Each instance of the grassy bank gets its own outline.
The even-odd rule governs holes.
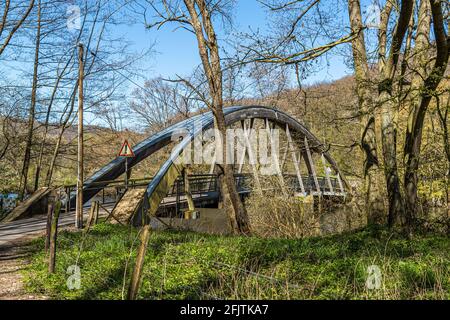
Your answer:
[[[419,236],[411,241],[382,229],[367,229],[355,233],[321,238],[294,240],[271,240],[255,238],[213,236],[176,232],[158,232],[151,235],[140,294],[141,299],[309,299],[450,299],[450,237],[433,235]],[[126,270],[128,280],[134,256],[133,249],[129,260],[131,247],[136,245],[137,232],[124,227],[103,224],[97,226],[85,237],[81,254],[79,249],[83,238],[81,233],[60,232],[59,237],[56,274],[48,276],[42,239],[36,240],[34,244],[39,250],[32,258],[32,264],[24,271],[26,287],[29,291],[48,295],[54,298],[71,299],[121,299],[127,287],[123,281]],[[377,264],[382,274],[381,287],[377,290],[366,289],[367,267]],[[70,274],[66,273],[68,267],[78,263],[81,271],[81,290],[68,290],[66,282]]]

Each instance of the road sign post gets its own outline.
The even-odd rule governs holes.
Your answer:
[[[130,145],[127,140],[125,140],[120,150],[119,155],[121,157],[125,157],[125,185],[126,191],[128,188],[128,158],[131,158],[135,156],[133,151]]]
[[[78,107],[78,140],[77,163],[78,168],[77,181],[76,208],[76,226],[79,230],[83,228],[83,194],[84,172],[84,157],[83,134],[83,103],[84,99],[83,92],[84,68],[84,48],[81,42],[78,46],[79,72],[78,87],[79,92]]]
[[[125,190],[129,189],[128,188],[128,157],[126,157],[125,160]]]

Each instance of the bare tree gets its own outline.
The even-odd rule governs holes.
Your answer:
[[[373,82],[371,81],[369,63],[366,50],[366,45],[364,31],[365,28],[362,21],[361,9],[359,0],[348,0],[348,9],[351,29],[352,33],[357,35],[352,42],[353,63],[356,86],[356,92],[358,99],[358,105],[361,116],[361,136],[360,145],[365,155],[364,170],[365,183],[364,190],[366,197],[367,216],[370,219],[372,212],[372,204],[374,200],[374,193],[372,187],[376,180],[376,168],[379,164],[377,152],[377,141],[376,136],[374,106],[372,99],[372,90]],[[380,26],[380,39],[385,38],[387,25],[386,13],[381,18],[383,26]],[[393,7],[389,1],[384,12],[388,11]]]
[[[212,22],[211,11],[216,4],[207,4],[205,0],[184,0],[185,4],[190,16],[190,23],[196,35],[197,39],[200,56],[208,83],[212,102],[209,106],[213,113],[215,118],[215,124],[223,138],[223,159],[227,159],[225,144],[227,140],[225,117],[223,111],[223,102],[222,71],[218,43],[214,27]],[[241,201],[237,192],[234,176],[234,170],[233,166],[225,161],[224,166],[225,185],[226,189],[225,198],[229,197],[233,209],[229,216],[233,230],[240,233],[247,234],[250,232],[249,220],[246,210]]]
[[[169,22],[175,22],[194,33],[197,39],[198,49],[201,60],[205,78],[208,85],[208,97],[198,91],[196,87],[191,85],[187,80],[183,81],[198,93],[205,105],[212,111],[215,121],[215,126],[221,134],[223,146],[221,151],[223,152],[222,157],[226,162],[226,125],[223,110],[224,103],[223,98],[223,70],[221,62],[219,45],[213,21],[213,16],[218,15],[226,19],[227,17],[225,13],[231,2],[222,0],[215,1],[195,0],[173,1],[164,0],[160,1],[149,1],[157,16],[157,21],[148,25],[150,27],[160,27]],[[245,234],[250,234],[250,229],[248,216],[245,208],[237,192],[234,175],[233,165],[225,163],[223,166],[224,180],[222,191],[226,202],[231,204],[231,210],[227,210],[229,214],[229,219],[233,230],[238,233]]]
[[[130,17],[119,13],[125,13],[131,0],[123,1],[114,1],[100,0],[94,2],[86,0],[78,2],[80,9],[80,25],[76,24],[71,29],[67,24],[67,10],[69,3],[63,0],[34,0],[29,13],[25,14],[30,1],[4,1],[0,3],[0,13],[4,13],[0,26],[0,46],[8,47],[2,53],[0,84],[1,95],[0,148],[2,164],[9,174],[22,179],[22,185],[17,187],[15,181],[7,182],[4,187],[11,191],[16,189],[24,193],[26,185],[30,190],[45,184],[61,183],[59,175],[53,175],[64,170],[69,173],[73,170],[75,161],[75,150],[70,128],[76,115],[73,106],[77,98],[73,94],[77,89],[77,64],[75,58],[75,47],[78,42],[83,42],[86,48],[85,99],[86,113],[97,115],[102,108],[114,105],[119,101],[126,101],[124,94],[128,87],[124,84],[131,75],[136,77],[136,61],[141,57],[147,55],[149,50],[138,55],[130,50],[129,40],[110,31],[118,25],[130,21]],[[15,33],[13,37],[4,44],[9,32]],[[29,176],[34,173],[34,188],[31,185]],[[98,117],[87,117],[98,121],[104,121]],[[9,145],[18,145],[13,150]],[[42,181],[43,172],[47,177]],[[63,179],[70,179],[70,174]],[[100,133],[94,130],[94,134]]]
[[[381,114],[381,137],[383,153],[385,178],[386,179],[389,209],[389,224],[393,225],[397,219],[404,217],[404,206],[398,172],[397,155],[397,107],[395,100],[394,83],[398,66],[399,58],[404,40],[413,11],[413,1],[402,1],[395,29],[391,39],[391,44],[389,54],[385,57],[380,57],[379,66],[380,80],[378,86],[379,94],[377,98],[377,106],[380,110]]]
[[[190,99],[185,97],[179,89],[180,84],[174,84],[165,82],[162,78],[154,78],[156,79],[147,80],[142,88],[137,88],[133,91],[131,100],[129,106],[132,111],[136,113],[140,121],[143,119],[145,121],[150,132],[156,132],[166,127],[173,122],[178,114],[188,115],[192,110]]]
[[[1,56],[15,34],[20,28],[31,12],[35,3],[35,0],[30,0],[30,1],[27,7],[25,7],[24,11],[21,10],[22,4],[20,3],[16,4],[12,8],[10,0],[5,0],[4,5],[2,18],[0,26],[0,40],[3,33],[6,31],[6,36],[0,43],[0,56]],[[15,14],[19,10],[21,11]]]
[[[406,218],[410,229],[415,221],[418,205],[418,198],[417,194],[418,182],[417,173],[419,166],[423,130],[425,115],[438,86],[442,80],[449,60],[450,40],[445,32],[444,19],[441,2],[438,0],[429,0],[430,2],[436,46],[436,56],[432,70],[423,78],[419,98],[411,105],[404,147],[405,171],[404,177],[406,204]],[[418,33],[418,37],[422,34],[421,31],[425,32],[422,36],[424,42],[428,40],[429,29],[424,27],[425,31],[419,28]],[[424,4],[419,12],[419,20],[423,11],[425,16],[427,7]],[[420,65],[423,66],[423,59],[419,60]],[[415,45],[422,45],[420,41]],[[425,22],[428,27],[428,22]],[[423,48],[418,49],[423,51]]]
[[[36,29],[35,48],[33,74],[32,82],[31,99],[29,111],[26,144],[21,176],[21,189],[19,193],[19,199],[22,200],[27,190],[28,174],[30,164],[32,141],[33,143],[33,132],[35,119],[36,101],[38,78],[39,56],[40,51],[41,35],[41,2],[42,1],[38,0],[37,13],[37,22]]]

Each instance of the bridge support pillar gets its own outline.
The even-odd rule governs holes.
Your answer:
[[[188,210],[185,214],[188,216],[195,212],[195,206],[192,195],[190,186],[189,177],[189,170],[186,166],[182,171],[182,174],[184,182],[184,189],[186,198],[188,205]]]
[[[321,191],[320,186],[318,181],[312,156],[309,146],[308,140],[306,136],[305,135],[304,142],[305,152],[308,170],[310,175],[312,175],[316,189],[316,193],[317,191],[319,198],[321,195]]]
[[[330,176],[331,170],[328,166],[326,162],[326,160],[323,154],[322,153],[321,158],[323,165],[327,181],[329,189],[329,192],[332,194],[334,194],[334,190],[333,185],[332,185]]]
[[[306,193],[302,178],[300,169],[300,165],[301,155],[300,155],[298,160],[297,158],[293,140],[291,135],[290,133],[289,126],[290,125],[286,124],[286,135],[288,140],[287,144],[288,144],[286,151],[290,151],[292,155],[292,159],[294,164],[294,167],[296,172],[297,178],[300,188],[302,194],[305,195]],[[284,163],[287,152],[284,157],[283,163]]]

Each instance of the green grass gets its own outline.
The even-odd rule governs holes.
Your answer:
[[[450,299],[450,237],[435,235],[418,236],[413,240],[408,240],[382,229],[368,228],[358,232],[329,237],[293,240],[214,236],[191,233],[173,232],[156,232],[151,235],[143,273],[143,279],[139,299],[364,299]],[[43,239],[36,240],[33,245],[37,248],[30,264],[24,272],[26,288],[31,292],[45,294],[57,299],[121,299],[129,284],[123,281],[126,269],[128,281],[135,255],[137,231],[125,227],[102,224],[95,227],[86,237],[78,261],[81,272],[81,290],[69,290],[66,283],[69,276],[66,271],[69,266],[77,263],[82,234],[66,232],[59,233],[56,273],[48,276]],[[381,287],[377,290],[366,289],[367,267],[377,265],[382,271]]]

